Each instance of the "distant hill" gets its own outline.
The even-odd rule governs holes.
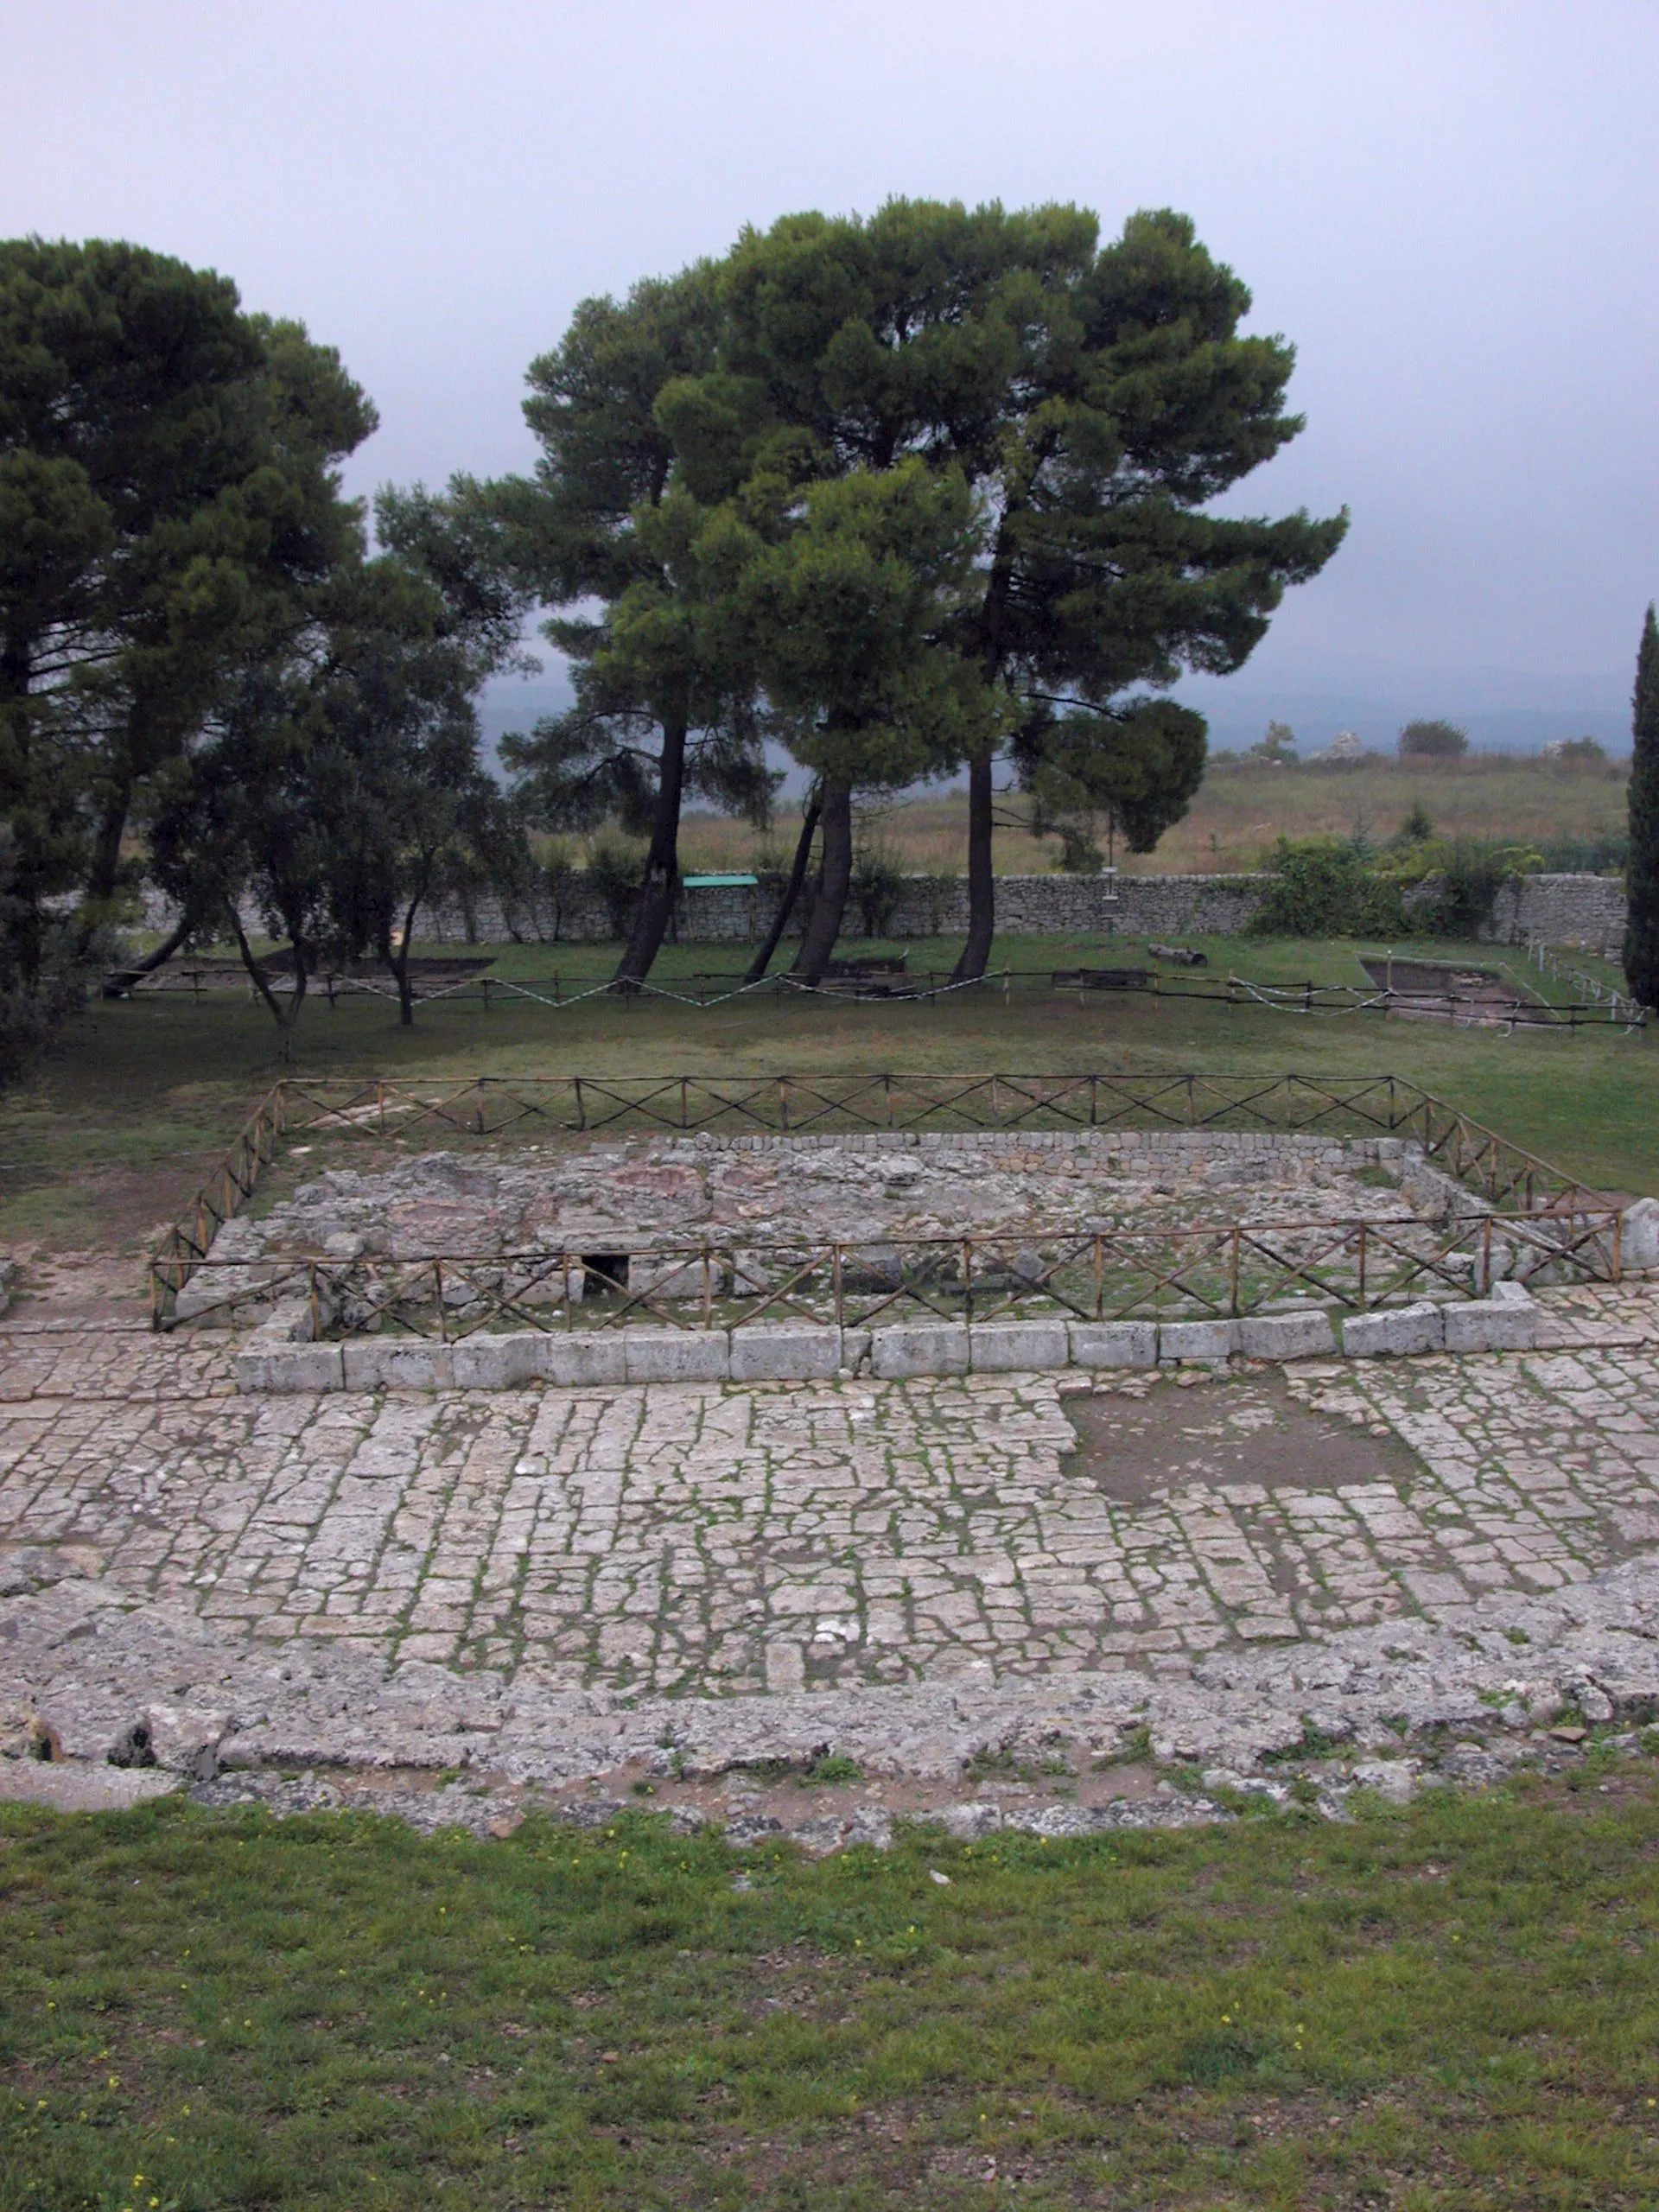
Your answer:
[[[1417,716],[1445,716],[1466,728],[1474,751],[1536,754],[1552,740],[1591,734],[1616,759],[1628,754],[1631,744],[1627,680],[1611,674],[1527,678],[1495,671],[1427,671],[1391,680],[1372,677],[1322,689],[1276,690],[1238,678],[1188,680],[1175,693],[1207,715],[1212,750],[1249,751],[1274,718],[1292,725],[1303,758],[1325,747],[1338,730],[1353,729],[1370,750],[1392,753],[1401,726]],[[570,687],[561,673],[552,672],[537,680],[499,679],[487,686],[480,709],[487,759],[498,766],[499,741],[509,731],[529,731],[538,719],[560,712],[571,702]],[[785,771],[785,798],[800,791],[804,778],[786,754],[775,748],[772,766]]]
[[[557,677],[528,682],[514,678],[499,679],[487,685],[479,708],[486,761],[499,771],[499,747],[501,738],[510,732],[529,733],[537,720],[557,714],[571,704],[571,695],[568,682]]]

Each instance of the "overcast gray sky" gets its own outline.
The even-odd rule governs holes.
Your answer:
[[[1138,205],[1179,207],[1255,291],[1254,327],[1294,339],[1306,432],[1233,503],[1253,510],[1352,507],[1351,537],[1322,580],[1293,596],[1235,691],[1241,700],[1416,700],[1425,711],[1510,704],[1623,710],[1642,609],[1658,589],[1659,9],[1652,0],[9,0],[0,54],[0,232],[130,237],[233,275],[250,306],[302,317],[372,391],[384,426],[353,467],[354,486],[526,466],[533,452],[518,413],[524,364],[557,338],[575,301],[725,248],[739,228],[802,207],[869,210],[891,194],[1086,203],[1110,232]]]

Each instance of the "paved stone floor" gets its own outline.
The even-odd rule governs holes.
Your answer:
[[[480,1394],[238,1397],[226,1381],[224,1347],[125,1330],[0,1331],[0,1543],[62,1547],[136,1594],[182,1602],[225,1631],[347,1639],[386,1657],[489,1668],[541,1687],[725,1694],[1141,1668],[1185,1671],[1200,1655],[1417,1614],[1452,1625],[1486,1592],[1542,1593],[1644,1551],[1659,1535],[1659,1284],[1546,1295],[1551,1348],[1531,1354],[1343,1363],[1123,1381],[1089,1401],[1092,1448],[1080,1451],[1064,1376]],[[1332,1479],[1310,1422],[1372,1440],[1376,1464],[1356,1480]],[[1137,1463],[1152,1400],[1159,1402],[1155,1462]],[[1254,1440],[1251,1478],[1237,1478],[1236,1446]]]

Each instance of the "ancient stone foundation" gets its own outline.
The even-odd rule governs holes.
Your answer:
[[[1530,1347],[1536,1318],[1527,1283],[1548,1250],[1549,1225],[1506,1220],[1400,1138],[1205,1131],[1087,1131],[643,1137],[499,1160],[435,1153],[372,1174],[333,1171],[258,1217],[229,1222],[177,1298],[177,1319],[251,1327],[235,1360],[241,1389],[279,1392],[881,1378],[1116,1368]]]

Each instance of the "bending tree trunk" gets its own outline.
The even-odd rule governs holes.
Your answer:
[[[171,931],[156,948],[126,964],[126,971],[136,976],[151,973],[166,963],[188,939],[196,925],[195,918],[187,906]]]
[[[294,1032],[305,997],[308,976],[304,944],[298,931],[293,934],[294,986],[286,1010],[281,1004],[264,967],[253,954],[234,902],[230,910],[240,955],[253,982],[277,1026],[281,1058],[286,1064],[292,1060]]]
[[[822,982],[839,935],[850,886],[852,862],[851,790],[848,785],[825,784],[821,795],[823,859],[817,895],[792,972],[798,981],[813,987]]]
[[[658,795],[644,880],[629,939],[613,979],[614,984],[625,989],[636,986],[649,974],[671,922],[678,880],[677,843],[687,735],[685,723],[664,723]]]
[[[969,763],[968,888],[969,912],[967,939],[952,976],[956,982],[976,980],[985,973],[995,933],[995,881],[993,869],[993,756],[988,753],[975,757]]]
[[[756,982],[764,976],[792,917],[806,876],[812,842],[822,812],[820,796],[816,791],[807,804],[789,878],[769,930],[746,974],[745,982]]]
[[[429,886],[429,868],[405,910],[400,938],[394,944],[389,931],[380,944],[381,958],[394,977],[398,994],[400,1027],[414,1026],[414,1004],[410,974],[414,920]]]

